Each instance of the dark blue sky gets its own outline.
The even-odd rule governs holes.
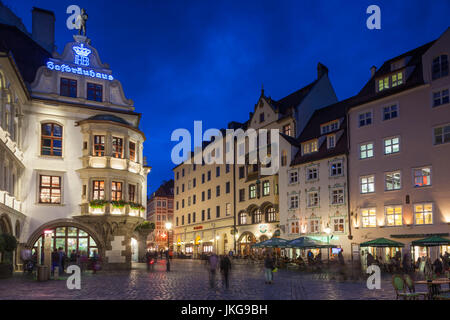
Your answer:
[[[449,27],[450,0],[386,1],[348,1],[330,0],[305,1],[245,0],[239,1],[199,0],[129,0],[125,1],[89,0],[3,0],[23,21],[31,32],[31,8],[35,6],[54,11],[56,16],[56,42],[59,53],[74,32],[66,28],[66,7],[73,4],[86,8],[89,16],[88,35],[99,52],[102,60],[110,64],[116,79],[122,82],[126,96],[134,100],[137,112],[143,113],[141,128],[148,137],[143,150],[153,171],[148,176],[149,191],[154,192],[162,181],[173,177],[170,153],[175,143],[170,141],[171,132],[177,128],[193,129],[193,120],[202,120],[204,129],[225,127],[230,120],[246,121],[259,97],[262,82],[266,93],[276,100],[315,80],[317,61],[328,66],[331,80],[339,99],[344,99],[358,92],[368,79],[371,65],[380,66],[383,61],[437,38]],[[381,7],[381,30],[367,30],[366,25],[366,8],[373,3]]]

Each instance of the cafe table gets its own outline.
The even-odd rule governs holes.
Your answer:
[[[431,281],[424,280],[416,281],[415,280],[415,284],[424,284],[428,285],[429,299],[433,299],[434,296],[439,294],[440,292],[440,285],[450,284],[450,279],[446,278],[437,278],[439,279],[434,279]]]

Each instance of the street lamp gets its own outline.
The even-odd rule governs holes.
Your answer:
[[[170,240],[169,233],[172,227],[172,223],[171,222],[167,222],[166,221],[165,226],[167,230],[167,234],[168,246],[168,251],[170,248],[170,243],[169,238]]]
[[[331,232],[331,227],[330,229],[328,222],[326,228],[324,228],[324,230],[327,235],[327,245],[329,245],[330,239],[329,241],[329,236]],[[329,262],[329,257],[330,249],[328,246],[327,250],[328,254],[328,260]]]

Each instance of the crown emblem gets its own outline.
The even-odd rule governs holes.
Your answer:
[[[73,49],[76,53],[76,54],[81,56],[86,57],[93,51],[89,50],[91,49],[85,48],[83,43],[81,43],[80,46],[74,46]]]

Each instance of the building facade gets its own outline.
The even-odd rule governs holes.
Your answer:
[[[450,199],[448,195],[450,191],[450,171],[448,166],[450,157],[450,115],[449,92],[450,82],[448,61],[450,49],[450,28],[438,39],[387,61],[377,71],[373,66],[371,78],[358,95],[348,113],[349,129],[350,210],[356,253],[359,243],[381,237],[389,238],[404,243],[407,250],[411,249],[414,260],[426,254],[426,248],[418,247],[410,247],[412,241],[432,235],[448,236],[450,229]],[[449,251],[449,247],[443,248],[436,247],[432,251],[432,257],[436,257],[439,250]],[[386,257],[395,254],[395,249],[385,251]]]
[[[3,129],[3,150],[8,154],[2,158],[2,191],[0,196],[10,209],[3,208],[9,220],[8,233],[15,225],[16,235],[23,247],[43,249],[44,230],[52,232],[51,248],[62,248],[68,253],[74,250],[90,255],[97,250],[106,268],[129,268],[131,264],[131,239],[134,235],[135,227],[144,221],[147,184],[147,174],[150,168],[145,165],[143,155],[144,133],[138,129],[141,114],[134,112],[133,101],[126,98],[120,82],[113,77],[112,70],[100,58],[90,39],[84,36],[74,36],[74,41],[67,43],[62,53],[50,52],[47,45],[54,43],[54,35],[39,29],[54,24],[54,14],[50,11],[33,8],[33,31],[31,36],[15,25],[1,25],[2,39],[10,39],[4,43],[1,68]]]
[[[166,230],[166,223],[169,222],[173,225],[174,205],[174,180],[165,182],[152,194],[147,203],[147,220],[155,224],[155,228],[150,236],[149,243],[150,248],[158,251],[162,249],[166,250],[169,244],[172,248],[173,240],[173,230]]]

